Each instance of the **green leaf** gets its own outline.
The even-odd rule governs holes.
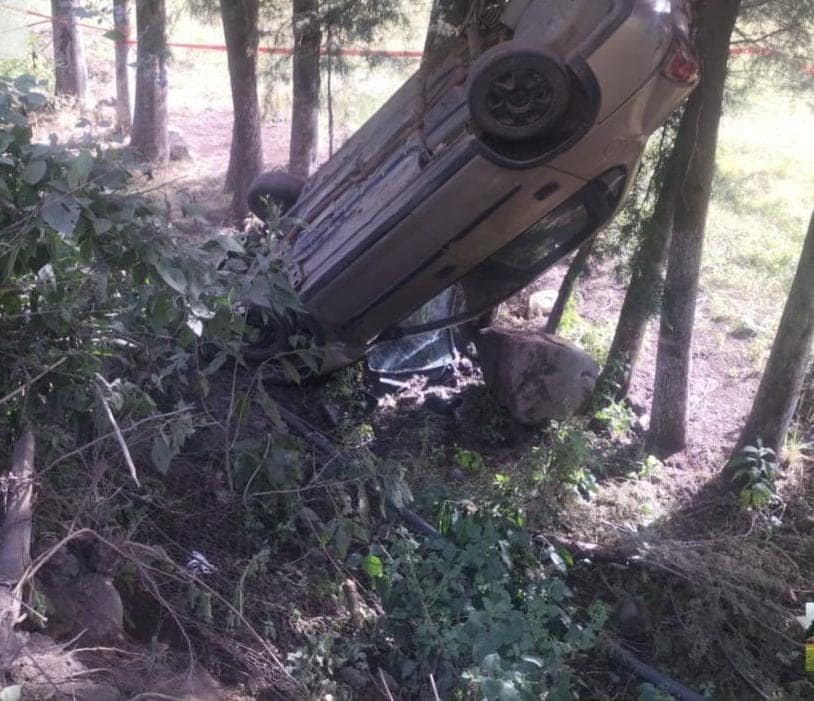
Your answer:
[[[102,36],[105,38],[117,42],[124,41],[128,38],[123,33],[117,30],[110,30],[103,33]]]
[[[336,532],[334,537],[333,544],[339,557],[343,560],[346,556],[351,543],[352,533],[347,521],[343,520],[337,524]]]
[[[76,187],[86,183],[92,171],[94,160],[89,151],[82,151],[71,163],[70,173],[73,181],[71,186]]]
[[[81,214],[81,208],[75,198],[67,198],[63,196],[49,195],[45,200],[40,212],[42,219],[52,228],[65,235],[71,235],[74,231]]]
[[[151,454],[151,458],[154,465],[159,472],[163,475],[167,474],[173,457],[173,453],[164,436],[160,434],[154,439]]]
[[[567,573],[568,567],[565,560],[557,551],[552,548],[549,552],[549,556],[552,562],[557,569],[564,574]]]
[[[107,232],[111,229],[113,225],[111,221],[107,219],[102,218],[98,218],[93,221],[94,230],[97,235],[103,234]]]
[[[375,579],[383,576],[384,570],[382,560],[377,556],[373,555],[369,555],[362,560],[362,568],[371,579]]]
[[[180,294],[186,294],[188,288],[188,284],[186,276],[180,269],[172,267],[164,261],[157,261],[154,267],[166,284]]]
[[[215,240],[218,245],[226,252],[234,253],[240,255],[244,255],[245,250],[235,238],[230,236],[218,236]]]
[[[285,358],[281,357],[277,359],[280,366],[289,380],[294,384],[300,384],[301,378],[299,373],[294,365],[288,360]]]
[[[269,396],[261,380],[258,384],[258,390],[256,400],[266,415],[275,427],[281,429],[285,427],[285,423],[282,418],[277,403]]]
[[[21,178],[27,183],[31,185],[35,185],[41,181],[45,175],[47,170],[47,163],[43,160],[34,160],[27,164],[21,173]]]

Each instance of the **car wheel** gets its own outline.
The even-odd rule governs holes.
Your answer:
[[[261,363],[272,359],[288,350],[288,338],[290,334],[290,325],[287,320],[279,317],[264,309],[254,307],[249,309],[246,318],[246,324],[241,351],[242,356],[250,362]]]
[[[305,183],[303,179],[281,171],[269,171],[261,174],[254,179],[249,188],[247,199],[250,210],[261,219],[266,220],[269,214],[269,205],[273,204],[278,206],[283,214],[297,202]]]
[[[324,342],[324,335],[319,324],[306,314],[287,313],[282,318],[266,310],[254,307],[248,310],[241,354],[244,359],[252,363],[268,363],[264,377],[274,384],[293,384],[295,380],[290,373],[292,369],[301,381],[306,381],[318,375],[322,364],[322,350]],[[298,343],[299,352],[291,345],[291,340],[294,335],[306,340]],[[282,366],[279,358],[285,358],[289,373]],[[306,362],[301,354],[311,354],[311,362]]]
[[[557,60],[539,49],[508,41],[486,52],[477,60],[471,69],[468,88],[468,101],[471,118],[477,127],[490,136],[511,141],[522,141],[541,137],[563,116],[569,101],[569,82],[565,69]]]

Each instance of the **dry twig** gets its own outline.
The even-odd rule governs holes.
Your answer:
[[[131,475],[136,485],[140,487],[137,471],[128,447],[121,430],[119,427],[114,414],[101,388],[97,387],[97,395],[104,409],[122,451],[122,453]],[[112,387],[98,372],[95,376],[105,389],[112,392]]]

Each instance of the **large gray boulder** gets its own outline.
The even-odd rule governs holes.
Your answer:
[[[580,412],[585,408],[593,392],[600,368],[594,359],[584,351],[566,340],[544,332],[501,328],[489,328],[482,331],[475,341],[486,383],[500,404],[507,408],[518,422],[530,426],[539,425],[548,420],[561,420]]]

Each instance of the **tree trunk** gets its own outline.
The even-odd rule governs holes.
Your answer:
[[[686,172],[687,166],[692,149],[683,145],[684,140],[694,138],[694,127],[688,122],[682,121],[679,128],[681,147],[678,136],[673,144],[663,172],[657,200],[651,217],[644,223],[641,243],[634,257],[631,276],[607,360],[598,380],[594,403],[601,404],[609,399],[620,400],[627,397],[648,322],[659,311],[663,288],[664,269],[672,230],[678,190],[682,174]]]
[[[131,112],[128,67],[128,62],[130,30],[130,7],[129,0],[114,0],[113,8],[114,28],[118,35],[115,46],[116,96],[116,112],[115,131],[119,134],[128,134],[131,127]]]
[[[735,454],[748,445],[756,446],[757,438],[761,439],[764,445],[778,452],[782,446],[800,397],[811,354],[812,340],[814,336],[814,217],[813,213],[793,284],[777,332],[769,359],[747,420],[736,447]]]
[[[428,28],[426,35],[422,61],[422,65],[431,65],[446,55],[446,47],[448,43],[461,28],[468,12],[471,0],[435,0],[432,4]]]
[[[259,41],[258,21],[259,17],[259,0],[220,0],[220,5],[227,51],[233,106],[233,125],[229,164],[225,181],[225,189],[233,194],[231,209],[235,218],[242,218],[248,213],[247,196],[250,183],[263,169],[263,157],[260,110],[257,87],[257,53]]]
[[[14,631],[20,615],[21,601],[17,586],[29,565],[32,528],[35,440],[33,432],[27,429],[15,445],[8,492],[5,498],[5,512],[0,532],[0,668],[5,672],[17,656],[22,645]]]
[[[560,286],[557,298],[547,321],[545,329],[546,333],[556,334],[567,304],[572,295],[575,284],[585,268],[595,245],[595,237],[582,244],[568,268]]]
[[[688,167],[679,186],[663,300],[650,431],[647,440],[648,449],[656,455],[665,456],[683,450],[686,446],[688,388],[691,365],[692,340],[705,226],[714,172],[717,142],[729,54],[729,46],[741,0],[710,0],[700,9],[698,44],[702,66],[702,83],[689,99],[682,122],[687,122],[685,137],[676,148],[689,149]]]
[[[55,94],[75,97],[81,105],[85,103],[87,85],[87,71],[83,43],[80,29],[77,24],[76,9],[76,0],[51,0],[53,43],[55,70]]]
[[[306,179],[317,158],[320,84],[320,65],[321,31],[318,0],[293,0],[292,22],[294,38],[293,72],[292,81],[293,97],[289,165],[289,173]]]
[[[169,159],[169,144],[167,106],[167,68],[166,15],[165,0],[136,0],[137,29],[138,37],[135,109],[130,143],[141,159],[165,165]]]

